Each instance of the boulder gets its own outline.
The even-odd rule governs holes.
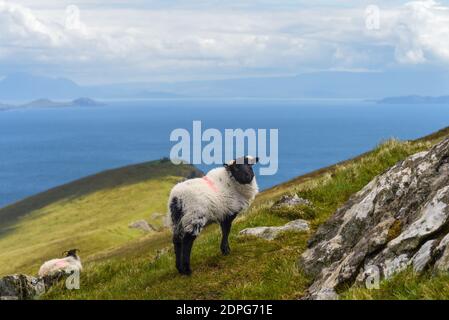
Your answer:
[[[301,198],[296,194],[292,195],[285,195],[280,198],[277,202],[276,201],[272,207],[274,209],[275,209],[287,207],[292,207],[296,206],[301,205],[311,206],[311,202],[309,200]]]
[[[249,228],[242,230],[239,234],[243,236],[253,236],[261,238],[267,240],[273,240],[282,232],[289,231],[302,232],[311,230],[307,221],[301,219],[297,219],[288,223],[283,226],[277,227],[261,227]]]
[[[315,279],[304,298],[315,299],[332,296],[329,292],[335,293],[357,281],[366,281],[369,274],[368,270],[378,270],[379,278],[387,278],[409,266],[420,272],[430,269],[449,271],[449,138],[434,146],[431,150],[418,153],[402,161],[374,179],[360,191],[354,195],[325,223],[319,227],[315,235],[309,240],[308,249],[300,256],[299,265],[307,275]]]
[[[45,277],[41,278],[20,274],[11,275],[0,278],[0,300],[31,300],[37,298],[58,282],[67,277],[68,274],[61,271]]]
[[[45,292],[45,286],[43,281],[37,278],[25,275],[9,275],[11,276],[6,276],[0,279],[0,300],[25,300],[32,299],[37,296]]]
[[[146,232],[157,231],[153,226],[146,221],[144,220],[139,220],[129,224],[129,228],[137,229]]]

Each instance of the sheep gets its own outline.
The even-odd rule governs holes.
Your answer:
[[[258,187],[252,166],[260,160],[256,157],[246,156],[229,162],[222,167],[213,169],[204,177],[192,179],[179,183],[172,188],[168,203],[168,218],[171,223],[173,234],[173,242],[176,258],[176,268],[181,275],[190,275],[192,271],[190,267],[190,256],[193,243],[204,227],[211,223],[219,223],[221,227],[222,237],[220,249],[223,255],[231,254],[228,239],[233,221],[239,213],[249,207],[258,192]]]
[[[74,271],[81,272],[82,270],[82,266],[80,258],[77,254],[78,249],[73,249],[62,253],[66,256],[64,258],[54,259],[48,261],[43,264],[40,268],[38,274],[40,278],[45,277],[56,273],[62,271],[66,273],[70,273]]]

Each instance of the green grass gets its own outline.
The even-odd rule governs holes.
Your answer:
[[[396,275],[390,279],[381,282],[379,288],[380,289],[367,289],[357,285],[341,295],[341,299],[360,300],[445,300],[449,299],[449,273],[433,274],[429,272],[419,275],[411,270],[406,270]]]
[[[112,223],[117,234],[107,240],[112,242],[110,250],[97,252],[83,257],[85,270],[82,274],[80,290],[69,291],[61,284],[51,289],[43,298],[48,299],[293,299],[301,297],[311,282],[297,267],[298,256],[305,250],[308,238],[334,211],[376,176],[409,155],[427,149],[434,143],[449,133],[448,129],[425,139],[412,142],[387,141],[372,151],[354,159],[297,178],[260,193],[251,207],[235,221],[230,237],[231,255],[222,257],[219,250],[220,232],[217,226],[210,226],[202,233],[195,243],[192,254],[193,276],[187,277],[178,275],[174,266],[169,230],[145,237],[134,237],[122,228],[126,218],[117,213],[121,222]],[[136,203],[147,197],[142,195],[152,183],[151,179],[128,185],[117,194],[116,187],[106,190],[104,203],[96,192],[85,197],[57,204],[57,208],[68,206],[64,211],[88,202],[93,210],[102,211],[103,206],[133,208],[133,218],[166,205],[166,197],[172,178],[168,177],[158,196],[141,204]],[[272,242],[250,237],[239,237],[238,232],[246,227],[282,225],[295,218],[304,218],[310,221],[312,229],[309,233],[285,233]],[[271,209],[272,204],[283,195],[296,193],[312,202],[312,206],[300,206],[287,210]],[[348,291],[346,298],[354,298],[358,295],[367,294],[360,291]],[[430,276],[429,287],[437,286]],[[403,281],[414,281],[419,284],[412,276]],[[50,212],[41,212],[44,218]],[[109,202],[116,197],[117,203]]]
[[[240,240],[234,232],[230,239],[233,251],[230,256],[222,257],[219,251],[219,233],[214,226],[199,238],[194,247],[192,261],[195,273],[190,277],[179,276],[174,267],[174,257],[171,249],[156,259],[157,252],[149,250],[144,254],[139,254],[132,258],[117,258],[87,265],[81,279],[82,289],[78,291],[67,291],[61,286],[47,294],[46,299],[60,298],[69,299],[248,299],[277,299],[288,298],[292,295],[299,297],[305,287],[305,281],[296,268],[296,260],[307,238],[307,234],[285,234],[277,240],[270,242],[254,239]],[[237,225],[236,231],[268,221],[275,225],[285,223],[285,220],[261,213],[251,222],[242,222]]]

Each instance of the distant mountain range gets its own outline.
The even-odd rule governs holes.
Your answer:
[[[436,97],[426,96],[411,95],[409,96],[389,97],[382,99],[378,101],[377,102],[381,104],[449,104],[449,96],[440,96]]]
[[[189,98],[224,98],[295,99],[380,99],[386,96],[406,96],[412,94],[420,96],[440,96],[446,94],[449,90],[449,73],[438,71],[422,71],[418,70],[408,71],[397,71],[361,72],[331,71],[308,73],[291,76],[245,78],[232,79],[172,82],[140,82],[87,86],[82,86],[69,79],[38,76],[25,73],[18,73],[6,76],[0,83],[0,100],[21,101],[48,97],[52,99],[74,99],[81,96],[90,97],[97,99],[166,99]]]
[[[30,108],[51,108],[74,107],[87,107],[100,106],[104,106],[105,104],[94,100],[89,98],[79,98],[72,101],[66,102],[60,102],[54,101],[47,99],[40,99],[32,101],[28,103],[17,105],[8,104],[4,104],[0,103],[0,111],[11,109]]]
[[[387,96],[402,96],[413,94],[427,96],[438,96],[446,94],[449,90],[449,72],[415,70],[411,71],[396,71],[369,72],[327,71],[301,74],[293,76],[230,79],[205,81],[195,81],[171,83],[152,84],[151,89],[159,91],[172,92],[182,95],[193,97],[224,98],[242,98],[275,99],[279,98],[292,99],[380,99]]]
[[[0,82],[0,100],[21,101],[35,99],[39,99],[42,97],[48,97],[52,99],[75,99],[78,97],[91,97],[99,99],[135,99],[158,98],[178,98],[179,95],[167,92],[154,92],[148,89],[146,85],[140,84],[119,84],[91,86],[82,86],[69,79],[40,76],[24,73],[17,73],[5,76]]]

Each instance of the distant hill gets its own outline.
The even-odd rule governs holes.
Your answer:
[[[89,98],[79,98],[74,100],[69,104],[72,106],[90,107],[91,106],[104,106],[105,104],[106,103],[99,102]]]
[[[412,95],[407,96],[389,97],[388,97],[378,101],[377,102],[381,104],[449,104],[449,96],[440,96],[436,97],[426,96]]]
[[[59,99],[83,96],[83,88],[79,86],[74,82],[68,79],[62,78],[56,78],[37,76],[25,73],[16,73],[6,76],[0,83],[0,99],[7,100],[21,100],[36,99],[43,96],[47,96],[55,99]]]
[[[24,104],[18,105],[12,105],[0,104],[0,111],[12,109],[31,108],[51,108],[74,107],[86,107],[103,106],[107,104],[99,102],[89,98],[79,98],[72,101],[66,102],[59,102],[44,98],[41,98]]]
[[[403,96],[412,92],[417,95],[424,96],[437,96],[444,95],[449,87],[449,74],[439,71],[395,71],[372,72],[328,71],[304,73],[288,76],[255,77],[215,80],[165,82],[137,82],[82,86],[69,79],[44,77],[22,73],[10,75],[0,81],[0,100],[30,100],[45,97],[53,99],[75,99],[83,96],[98,99],[163,99],[196,98],[238,98],[277,99],[281,98],[306,99],[379,99],[388,96]]]
[[[403,96],[412,92],[418,95],[437,96],[445,94],[449,87],[449,74],[436,71],[395,71],[373,72],[323,71],[317,72],[303,73],[291,76],[261,77],[198,81],[192,81],[169,83],[152,83],[150,89],[154,91],[165,91],[193,97],[226,98],[233,98],[237,97],[262,99],[269,98],[279,98],[330,99],[380,99],[386,96]]]
[[[105,104],[101,102],[99,102],[89,98],[78,98],[74,100],[67,102],[58,102],[47,99],[39,99],[23,105],[18,106],[18,107],[29,108],[52,107],[73,107],[77,106],[81,107],[102,106],[106,105]]]
[[[16,108],[36,108],[49,107],[47,108],[56,107],[61,107],[70,105],[70,103],[58,102],[53,101],[48,99],[38,99],[22,105],[16,106]]]
[[[63,78],[56,78],[43,76],[39,76],[26,73],[15,73],[6,76],[4,79],[0,80],[0,99],[4,100],[17,101],[39,99],[42,97],[47,97],[51,99],[75,99],[79,97],[108,98],[127,98],[131,99],[140,98],[163,98],[167,99],[172,98],[179,98],[179,95],[161,90],[152,93],[148,84],[124,84],[110,85],[82,86],[69,79]]]

